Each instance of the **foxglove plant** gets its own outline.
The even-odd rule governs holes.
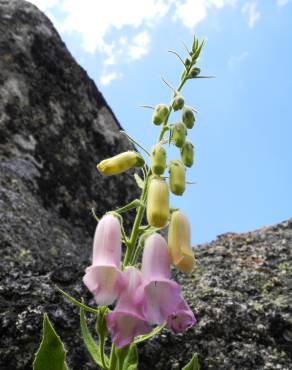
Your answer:
[[[153,124],[161,127],[157,141],[149,151],[127,135],[128,139],[138,146],[150,159],[150,166],[146,167],[144,157],[134,150],[125,152],[104,160],[96,166],[101,175],[108,176],[117,175],[133,168],[141,168],[143,179],[137,173],[133,174],[141,191],[141,196],[123,207],[107,213],[99,220],[93,211],[94,216],[98,222],[94,237],[92,263],[86,270],[82,281],[92,294],[97,304],[97,308],[87,306],[58,288],[71,302],[80,308],[80,323],[82,336],[93,361],[103,370],[137,370],[138,361],[136,348],[137,344],[152,337],[165,327],[176,333],[183,332],[196,323],[196,318],[182,295],[181,287],[171,277],[171,264],[185,273],[190,273],[193,269],[195,262],[190,243],[190,226],[187,219],[180,210],[171,208],[169,204],[169,192],[181,197],[189,183],[186,180],[186,170],[192,166],[194,161],[194,145],[185,138],[194,125],[196,111],[185,103],[185,99],[180,93],[187,80],[208,77],[200,75],[200,70],[196,65],[204,43],[194,37],[191,51],[187,49],[188,55],[184,61],[176,52],[171,51],[180,59],[184,67],[178,87],[174,89],[169,83],[162,79],[173,92],[169,104],[159,104],[154,107],[144,106],[153,109],[152,120]],[[48,369],[61,370],[67,369],[64,347],[45,314],[43,340],[35,358],[34,370],[44,370]],[[123,228],[123,213],[136,208],[136,216],[129,236]],[[94,340],[86,324],[85,311],[88,311],[95,316],[98,342]],[[177,146],[179,153],[179,159],[167,160],[167,144]],[[198,369],[198,362],[195,355],[183,369]],[[181,118],[179,122],[169,123],[172,111],[178,112]],[[111,337],[112,346],[108,356],[105,350],[106,337]],[[168,241],[159,233],[169,225]],[[168,167],[169,177],[163,174]],[[122,260],[122,245],[125,249]],[[147,223],[144,224],[145,209]]]

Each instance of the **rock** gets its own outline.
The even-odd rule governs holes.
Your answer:
[[[140,356],[141,362],[141,370],[152,368],[159,369],[180,369],[191,357],[193,352],[198,352],[201,370],[271,370],[275,369],[288,370],[292,368],[292,219],[280,224],[244,234],[227,233],[211,243],[197,246],[195,252],[197,267],[191,275],[176,274],[176,278],[182,286],[186,299],[195,313],[198,324],[182,335],[172,335],[166,330],[143,346]]]
[[[70,369],[94,369],[80,339],[78,317],[78,311],[65,301],[53,287],[56,283],[77,297],[83,296],[93,303],[82,283],[82,275],[90,260],[92,237],[96,223],[89,210],[94,207],[99,217],[106,211],[125,204],[137,196],[137,187],[132,177],[127,174],[105,178],[96,171],[96,164],[101,160],[133,147],[119,133],[121,127],[101,94],[83,69],[75,62],[49,20],[33,5],[21,0],[0,0],[0,339],[0,369],[31,369],[33,355],[40,343],[43,312],[47,312],[70,352],[69,357]]]

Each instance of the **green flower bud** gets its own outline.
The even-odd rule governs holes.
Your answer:
[[[200,68],[196,67],[195,67],[191,70],[190,74],[190,78],[195,78],[199,75],[201,71]]]
[[[163,174],[164,171],[166,167],[166,152],[164,148],[163,148],[161,144],[157,144],[153,146],[151,152],[151,169],[153,173],[154,174],[159,175]]]
[[[105,336],[107,335],[107,327],[105,318],[109,310],[108,307],[104,306],[99,306],[99,310],[95,325],[97,332]]]
[[[129,151],[122,153],[113,157],[106,159],[100,162],[97,166],[98,171],[103,175],[108,176],[118,174],[126,171],[131,168],[136,167],[142,167],[145,163],[143,157],[138,153],[134,151]]]
[[[168,106],[164,104],[158,104],[155,108],[153,113],[152,120],[155,125],[159,125],[165,121],[169,112]]]
[[[186,141],[182,148],[181,149],[181,159],[184,165],[188,167],[190,167],[193,165],[194,157],[194,147],[192,143],[187,141]]]
[[[185,61],[185,66],[189,66],[191,63],[190,59],[186,58]]]
[[[186,127],[189,129],[193,128],[195,120],[195,116],[194,113],[190,107],[184,106],[182,113],[182,120]]]
[[[185,189],[185,171],[186,171],[184,166],[180,161],[176,160],[171,160],[169,166],[169,177],[170,189],[173,194],[177,195],[181,195],[184,193]]]
[[[172,104],[173,110],[176,111],[182,109],[184,105],[184,101],[183,97],[179,96],[177,96],[173,99]]]
[[[150,225],[154,227],[161,228],[167,225],[169,217],[169,192],[167,184],[163,178],[159,177],[152,177],[148,188],[147,209],[147,220]]]
[[[182,147],[185,142],[185,140],[187,132],[185,125],[182,123],[177,123],[172,126],[171,131],[172,138],[174,145],[180,148],[181,147]]]

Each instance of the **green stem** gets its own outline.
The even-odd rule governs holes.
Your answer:
[[[110,361],[109,366],[109,370],[116,370],[117,361],[117,357],[115,353],[115,347],[113,343],[111,347]]]
[[[104,344],[105,340],[104,335],[100,335],[99,338],[99,345],[101,360],[103,366],[105,370],[109,369],[108,368],[108,366],[105,359],[104,348]]]
[[[140,144],[125,132],[123,131],[119,131],[124,135],[133,143],[139,147],[149,156],[150,156],[150,155],[149,151]]]
[[[143,217],[145,209],[145,200],[147,192],[148,181],[149,177],[149,171],[144,182],[144,186],[140,199],[141,204],[138,209],[131,233],[130,239],[126,253],[125,258],[123,264],[125,268],[129,263],[131,259],[133,251],[134,250],[137,239],[139,232],[139,228],[141,224]]]

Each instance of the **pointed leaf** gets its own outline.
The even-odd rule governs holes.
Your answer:
[[[43,336],[42,341],[38,350],[36,354],[35,359],[33,365],[33,370],[68,370],[66,362],[66,352],[63,344],[59,336],[58,336],[49,320],[47,314],[44,314],[43,325]]]
[[[192,56],[193,61],[196,61],[200,55],[202,49],[205,43],[205,40],[203,39],[200,45],[200,46],[197,47],[193,55]]]
[[[134,179],[135,178],[137,184],[140,189],[144,189],[144,182],[141,178],[136,172],[134,175]]]
[[[127,357],[126,358],[123,364],[123,366],[122,370],[136,370],[138,365],[138,356],[137,347],[133,342],[130,346]]]
[[[102,364],[101,357],[98,345],[97,344],[93,338],[88,328],[85,317],[84,310],[83,308],[80,308],[80,325],[82,337],[86,347],[92,358],[94,362],[102,368]]]
[[[198,355],[195,353],[190,361],[187,365],[182,368],[182,370],[200,370],[199,365],[198,359]]]

